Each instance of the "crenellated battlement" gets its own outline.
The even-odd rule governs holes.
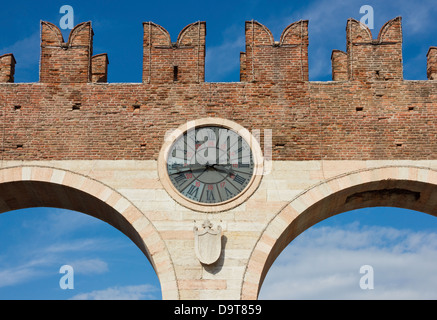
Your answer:
[[[206,26],[205,22],[198,21],[187,26],[180,32],[176,42],[172,43],[171,38],[167,30],[160,26],[152,22],[147,22],[143,23],[144,34],[143,43],[143,83],[167,83],[171,82],[194,83],[204,82],[205,76],[205,48]]]
[[[240,80],[255,82],[308,81],[308,20],[302,20],[291,24],[285,28],[278,42],[275,41],[271,32],[267,27],[256,21],[246,21],[245,27],[246,47],[246,52],[240,53]]]
[[[168,31],[153,22],[143,23],[143,75],[141,83],[108,83],[108,54],[93,54],[93,32],[91,22],[78,23],[65,42],[58,27],[48,22],[41,22],[40,82],[13,84],[16,60],[11,52],[0,57],[0,213],[30,207],[56,207],[87,213],[112,225],[129,237],[145,254],[158,274],[164,299],[255,299],[268,270],[281,251],[302,232],[316,223],[338,213],[371,206],[394,206],[436,214],[437,208],[437,47],[430,47],[426,56],[428,81],[409,81],[402,78],[402,18],[395,18],[384,24],[375,40],[368,28],[356,20],[348,19],[346,26],[346,49],[332,51],[332,81],[308,81],[308,21],[302,20],[286,26],[277,42],[267,27],[256,21],[245,22],[245,49],[240,55],[240,82],[205,82],[205,53],[206,23],[199,21],[186,26],[173,43]],[[253,151],[254,166],[246,166],[242,156],[235,165],[218,167],[207,162],[200,171],[198,154],[210,158],[211,151],[222,150],[229,138],[227,157],[235,159],[234,148],[249,151],[223,129],[224,145],[213,143],[202,129],[196,132],[195,148],[186,151],[197,165],[171,166],[167,160],[174,139],[183,143],[174,145],[178,152],[183,144],[191,145],[193,127],[208,124],[238,131]],[[208,190],[223,202],[203,203],[182,198],[185,191],[170,182],[169,176],[176,173],[174,180],[190,192],[204,174],[200,193],[209,201]],[[218,236],[216,245],[208,240],[201,246],[197,229],[205,218],[211,219]],[[211,264],[197,253],[213,247],[220,248],[218,260]],[[226,201],[220,196],[219,186],[227,197],[227,187],[237,191]],[[187,131],[187,140],[178,138],[182,128]],[[260,142],[258,150],[252,136]]]
[[[430,47],[427,56],[427,73],[429,81],[404,81],[402,75],[402,21],[400,17],[387,21],[375,40],[367,27],[356,20],[348,19],[346,26],[346,50],[332,50],[332,81],[308,81],[308,21],[302,20],[289,24],[276,41],[268,28],[257,21],[247,21],[245,25],[245,50],[240,55],[241,82],[227,83],[205,83],[205,53],[206,23],[201,21],[190,24],[181,30],[175,42],[163,27],[151,22],[143,23],[143,78],[141,83],[107,83],[109,56],[104,53],[93,55],[93,32],[91,22],[84,22],[76,26],[65,41],[59,28],[48,22],[41,22],[41,43],[40,82],[13,84],[15,63],[13,53],[0,56],[0,107],[3,129],[0,133],[2,159],[103,159],[113,158],[150,160],[157,158],[165,132],[194,119],[205,117],[217,117],[232,120],[249,129],[268,129],[273,131],[272,142],[273,160],[351,159],[434,159],[436,152],[437,47]]]
[[[49,22],[41,21],[41,47],[40,70],[40,82],[47,83],[74,83],[89,82],[91,79],[91,68],[92,42],[93,32],[91,26],[91,22],[85,22],[77,25],[71,32],[68,41],[64,42],[62,34],[59,28],[55,25]]]
[[[332,65],[332,76],[333,80],[349,80],[372,81],[385,80],[403,80],[402,59],[402,36],[401,17],[397,17],[384,24],[379,33],[377,39],[373,39],[370,29],[365,25],[354,19],[348,19],[346,27],[347,51],[343,52],[335,49],[331,57]]]
[[[430,47],[427,53],[427,76],[429,80],[437,80],[437,47],[431,46],[433,47]]]
[[[0,82],[14,82],[14,78],[15,68],[16,61],[13,55],[14,54],[5,54],[1,56],[0,57]]]
[[[240,53],[240,82],[308,82],[308,20],[303,20],[292,23],[283,30],[279,41],[275,41],[270,30],[259,22],[253,20],[245,22],[245,51]],[[402,50],[402,17],[397,17],[384,24],[375,40],[370,29],[359,21],[351,18],[346,22],[346,51],[333,50],[331,57],[333,81],[403,81]],[[200,83],[205,81],[206,22],[198,21],[183,28],[174,43],[165,28],[152,22],[143,22],[143,71],[142,82],[146,84],[159,83]],[[107,82],[108,58],[106,54],[93,55],[93,33],[91,22],[83,22],[73,28],[66,43],[59,28],[50,22],[41,21],[41,30],[40,83],[72,83]],[[15,62],[14,54],[6,54],[0,57],[0,82],[13,82]],[[435,79],[437,67],[436,47],[431,47],[427,55],[427,79]]]

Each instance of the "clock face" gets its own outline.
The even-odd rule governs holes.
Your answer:
[[[188,130],[174,141],[167,156],[167,174],[172,184],[181,195],[193,201],[206,204],[217,204],[231,200],[239,195],[246,187],[253,177],[254,167],[252,151],[247,141],[236,132],[231,129],[218,126],[203,126]]]

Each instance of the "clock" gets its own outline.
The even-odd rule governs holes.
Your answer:
[[[262,174],[262,157],[258,141],[251,135],[249,131],[232,121],[216,118],[207,118],[189,122],[169,134],[161,150],[158,167],[161,181],[172,197],[181,204],[194,210],[212,212],[227,210],[244,202],[256,189],[259,184]]]

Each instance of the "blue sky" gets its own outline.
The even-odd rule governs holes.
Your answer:
[[[206,54],[206,80],[212,82],[239,81],[239,52],[244,50],[244,21],[254,19],[266,25],[277,41],[283,29],[292,22],[302,19],[309,19],[309,72],[311,81],[326,81],[331,79],[330,55],[333,49],[345,50],[346,39],[345,26],[349,16],[358,20],[363,16],[359,12],[361,5],[371,5],[374,10],[374,39],[386,21],[400,15],[403,19],[403,38],[404,78],[411,80],[426,80],[426,54],[429,47],[437,44],[437,23],[434,19],[437,13],[436,1],[316,1],[132,1],[16,1],[4,2],[0,16],[0,54],[13,52],[17,60],[15,82],[38,82],[40,19],[58,24],[63,15],[58,12],[62,5],[71,5],[74,10],[75,24],[91,20],[94,32],[94,54],[107,52],[110,60],[108,82],[141,82],[142,58],[142,21],[152,21],[166,27],[174,41],[182,27],[199,20],[207,22]],[[415,298],[436,299],[437,278],[434,271],[437,260],[437,219],[425,214],[390,208],[377,208],[342,214],[322,222],[301,235],[287,247],[274,264],[263,285],[260,297],[265,299],[296,298]],[[158,281],[148,261],[134,244],[121,233],[105,223],[83,214],[57,209],[38,208],[0,214],[0,299],[160,299],[161,295]],[[358,283],[360,278],[359,267],[365,263],[374,266],[375,290],[360,290]],[[59,288],[60,267],[65,264],[73,264],[75,272],[75,289],[63,290]]]
[[[309,19],[309,67],[311,80],[331,80],[330,56],[333,49],[345,50],[345,32],[346,20],[351,17],[358,20],[363,16],[358,12],[363,5],[371,5],[374,10],[374,27],[372,31],[375,39],[381,26],[388,20],[400,15],[403,19],[404,53],[404,75],[406,79],[426,79],[426,54],[429,46],[436,45],[435,36],[437,32],[437,25],[434,21],[437,8],[433,0],[414,2],[406,0],[394,1],[342,1],[338,0],[298,1],[259,0],[243,1],[140,1],[136,0],[114,1],[46,1],[42,2],[19,0],[3,4],[0,22],[0,53],[14,52],[16,59],[16,82],[33,82],[38,80],[39,42],[40,20],[46,20],[58,25],[62,15],[58,12],[61,6],[67,4],[73,6],[74,12],[75,24],[85,21],[92,21],[94,33],[94,53],[109,53],[109,82],[141,82],[142,58],[142,21],[152,21],[161,25],[169,31],[172,39],[176,40],[178,34],[187,24],[201,20],[207,23],[206,81],[239,81],[239,52],[244,50],[244,21],[254,19],[262,23],[270,29],[277,41],[285,27],[296,20]],[[69,32],[64,32],[66,38]]]

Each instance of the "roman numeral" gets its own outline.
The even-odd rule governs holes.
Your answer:
[[[181,173],[181,174],[175,177],[174,180],[180,185],[186,178],[185,174],[183,173]]]
[[[207,190],[206,193],[207,201],[215,201],[215,198],[212,190]]]
[[[189,194],[189,195],[197,198],[197,194],[199,190],[199,188],[193,185],[190,185],[189,190],[188,189],[187,194]]]
[[[225,187],[226,196],[229,197],[227,198],[233,197],[233,193]]]
[[[241,185],[247,180],[241,176],[237,175],[234,177],[234,181],[235,181]]]

